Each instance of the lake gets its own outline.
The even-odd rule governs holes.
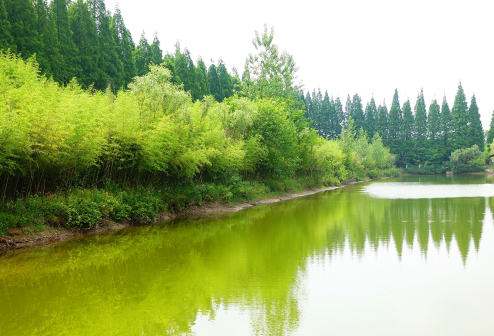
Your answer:
[[[0,257],[0,335],[336,335],[493,335],[494,326],[494,177],[487,175],[455,175],[451,176],[408,176],[359,184],[278,203],[255,207],[231,214],[181,219],[145,227],[134,227],[108,234],[84,237],[52,245],[10,252]]]

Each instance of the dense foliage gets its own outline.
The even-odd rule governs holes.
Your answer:
[[[356,130],[361,128],[371,136],[375,133],[379,133],[385,146],[389,147],[392,153],[397,156],[397,164],[402,167],[424,165],[441,167],[445,163],[449,163],[452,152],[456,150],[469,148],[475,145],[480,151],[484,151],[484,136],[475,94],[471,100],[470,106],[468,106],[461,82],[451,111],[445,97],[441,107],[434,98],[427,110],[423,92],[419,93],[413,109],[409,99],[401,105],[399,101],[398,91],[395,90],[391,107],[389,112],[384,102],[377,107],[373,97],[364,110],[359,94],[354,95],[352,99],[348,97],[346,107],[343,112],[339,98],[332,99],[326,91],[324,98],[320,91],[308,92],[303,98],[308,110],[307,116],[312,120],[312,125],[320,135],[329,139],[335,139],[339,137],[341,128],[348,123],[348,118],[352,117],[355,121]],[[493,141],[494,133],[492,122],[491,129],[488,133],[487,146]],[[442,167],[427,171],[443,171]]]

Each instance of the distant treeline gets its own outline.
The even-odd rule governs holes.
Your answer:
[[[373,137],[374,133],[379,133],[385,146],[389,147],[391,152],[397,155],[397,164],[401,166],[424,164],[440,164],[449,160],[452,152],[456,150],[468,148],[477,145],[480,151],[484,151],[485,140],[475,95],[472,96],[469,106],[460,82],[452,110],[444,96],[441,106],[435,98],[428,107],[428,113],[422,90],[419,94],[413,109],[411,103],[408,99],[401,106],[396,89],[389,112],[385,102],[377,106],[373,97],[364,107],[360,97],[357,93],[352,98],[348,97],[344,107],[339,97],[335,99],[330,98],[326,90],[323,98],[321,91],[308,93],[303,98],[308,111],[308,117],[313,121],[312,127],[316,129],[320,135],[330,139],[338,138],[342,129],[347,125],[349,117],[353,119],[357,130],[361,128],[366,131],[369,137]],[[490,145],[494,137],[494,118],[487,136],[487,145]]]
[[[163,55],[156,32],[150,45],[143,32],[138,44],[135,44],[118,7],[112,16],[106,8],[103,0],[79,0],[71,2],[66,0],[53,0],[50,4],[45,0],[0,0],[0,49],[9,49],[14,53],[19,54],[26,60],[35,54],[40,67],[41,73],[61,84],[68,84],[74,77],[83,88],[89,88],[92,84],[94,89],[104,90],[109,86],[116,90],[129,84],[135,76],[142,76],[149,72],[149,64],[162,65],[172,71],[174,84],[183,84],[184,91],[190,91],[193,100],[200,99],[207,95],[213,95],[218,102],[233,95],[234,84],[238,82],[238,73],[235,77],[229,74],[222,59],[207,68],[200,56],[195,65],[188,50],[181,51],[177,41],[175,54]]]

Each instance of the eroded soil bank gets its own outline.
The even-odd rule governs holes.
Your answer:
[[[97,228],[89,230],[81,230],[61,228],[52,228],[39,232],[31,232],[27,229],[14,228],[9,230],[5,236],[0,238],[0,253],[12,249],[24,248],[34,246],[58,242],[85,235],[98,234],[109,232],[117,231],[136,224],[129,221],[116,222],[108,221],[102,221]],[[322,188],[312,189],[300,192],[273,196],[267,198],[248,201],[243,203],[229,204],[220,202],[206,203],[199,206],[192,206],[182,211],[175,213],[165,213],[156,218],[154,222],[165,222],[178,217],[183,217],[195,215],[211,215],[224,213],[235,212],[254,206],[269,204],[309,195],[324,191],[332,190],[358,183],[371,181],[371,179],[367,179],[360,181],[342,185]]]

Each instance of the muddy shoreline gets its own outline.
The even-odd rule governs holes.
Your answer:
[[[61,228],[52,228],[39,232],[30,232],[25,229],[16,228],[9,230],[5,236],[0,238],[0,253],[10,250],[49,244],[62,241],[68,240],[72,238],[117,231],[132,226],[136,226],[136,224],[129,221],[116,222],[110,221],[103,221],[97,228],[89,230],[81,230]],[[360,183],[389,178],[366,179],[337,186],[313,189],[309,189],[301,192],[272,196],[264,199],[259,199],[231,205],[221,202],[205,203],[199,206],[192,206],[182,211],[175,213],[165,213],[156,218],[154,222],[165,222],[175,218],[202,215],[210,215],[237,212],[255,206],[274,203],[314,194],[325,191],[333,190]],[[143,225],[152,225],[150,224],[140,224]]]

